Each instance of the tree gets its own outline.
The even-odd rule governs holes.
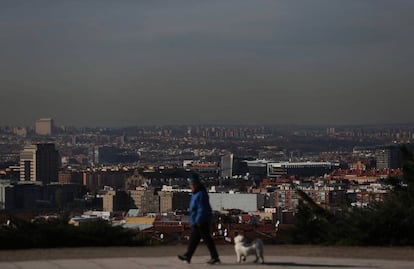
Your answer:
[[[414,245],[414,162],[413,153],[404,146],[402,146],[401,151],[403,162],[403,177],[393,178],[386,180],[392,189],[385,201],[374,203],[365,208],[351,208],[344,210],[340,213],[333,214],[317,205],[312,199],[303,192],[298,189],[298,193],[302,200],[298,207],[295,229],[293,231],[293,238],[296,243],[353,244],[351,245]]]

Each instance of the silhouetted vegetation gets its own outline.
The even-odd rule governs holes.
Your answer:
[[[293,231],[292,236],[294,243],[329,244],[356,245],[414,245],[414,164],[413,153],[409,151],[405,146],[401,148],[403,160],[403,176],[400,178],[392,178],[388,179],[388,184],[392,185],[392,190],[385,201],[371,204],[366,208],[346,208],[341,212],[334,214],[322,208],[313,202],[314,201],[299,189],[298,192],[302,199],[298,207],[295,229]]]
[[[132,246],[145,245],[148,241],[138,233],[119,227],[114,227],[104,221],[85,223],[78,227],[68,224],[67,219],[63,218],[49,222],[28,222],[16,219],[12,219],[11,224],[0,227],[0,249],[44,248],[61,247],[100,246]]]

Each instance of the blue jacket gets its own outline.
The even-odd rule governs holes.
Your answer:
[[[191,226],[200,225],[198,224],[208,223],[211,221],[212,217],[212,210],[209,201],[209,197],[207,192],[205,188],[204,187],[200,187],[200,189],[193,193],[191,198],[190,205],[190,218]]]

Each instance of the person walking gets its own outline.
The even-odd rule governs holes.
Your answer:
[[[192,191],[192,195],[190,203],[190,212],[191,234],[186,254],[178,255],[179,259],[188,263],[190,263],[193,255],[201,239],[203,239],[211,255],[211,259],[206,263],[211,264],[221,263],[216,249],[215,244],[210,234],[210,228],[212,220],[212,210],[209,201],[209,197],[206,189],[201,182],[200,178],[197,174],[193,174],[188,178],[189,186]]]

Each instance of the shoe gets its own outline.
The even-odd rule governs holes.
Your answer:
[[[213,265],[217,263],[221,263],[220,259],[218,258],[211,258],[208,262],[207,260],[207,264]]]
[[[190,258],[188,256],[184,255],[179,255],[177,256],[179,260],[184,261],[189,264],[190,264]]]

